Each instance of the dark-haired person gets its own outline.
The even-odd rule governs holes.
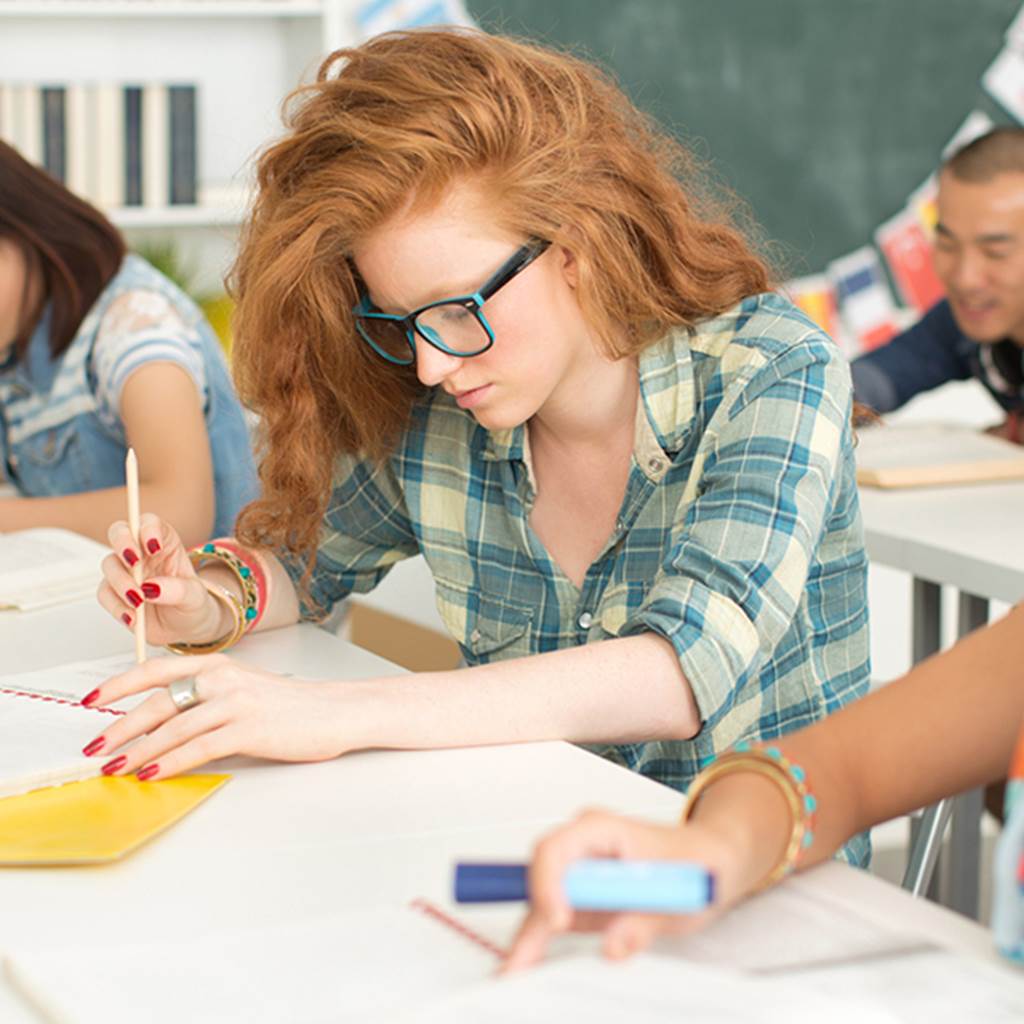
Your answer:
[[[193,566],[175,533],[155,516],[143,522],[142,538],[162,545],[143,567],[162,594],[148,606],[149,640],[219,651],[240,635],[240,602],[258,629],[282,625],[376,584],[396,561],[422,552],[436,580],[439,611],[470,666],[462,670],[313,686],[251,670],[221,655],[161,660],[104,684],[90,701],[106,703],[141,688],[162,687],[116,723],[97,746],[110,772],[160,778],[236,751],[286,760],[324,759],[364,747],[426,748],[562,738],[583,743],[668,785],[685,788],[706,760],[738,737],[766,738],[821,718],[865,692],[868,681],[866,563],[854,476],[849,371],[832,342],[772,287],[770,271],[721,209],[705,202],[702,176],[688,153],[655,129],[596,68],[562,53],[475,31],[386,34],[327,59],[316,83],[293,98],[289,129],[260,159],[259,191],[236,266],[239,313],[235,366],[243,397],[261,415],[263,497],[241,515],[238,539],[206,544]],[[100,601],[118,619],[125,611],[127,533],[115,523]],[[859,841],[846,854],[863,863],[867,843]]]
[[[979,379],[1007,416],[997,432],[1008,439],[1024,444],[1024,127],[998,127],[968,144],[946,160],[940,171],[934,264],[948,297],[937,304],[914,326],[883,347],[853,361],[852,372],[856,400],[882,413],[897,409],[918,394],[954,380]]]
[[[136,254],[127,254],[121,236],[105,217],[8,146],[0,142],[0,477],[14,484],[20,496],[0,499],[0,532],[38,526],[65,527],[105,542],[110,521],[125,514],[124,464],[127,445],[133,446],[139,458],[141,505],[167,519],[191,543],[231,529],[239,509],[256,494],[255,474],[246,425],[215,335],[193,301]]]

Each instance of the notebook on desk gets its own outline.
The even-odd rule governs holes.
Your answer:
[[[33,610],[94,595],[101,579],[100,562],[110,551],[103,545],[73,532],[57,529],[32,529],[0,534],[0,610]]]
[[[430,902],[352,911],[277,927],[239,928],[165,941],[52,948],[11,948],[3,964],[10,983],[44,1020],[72,1024],[106,1024],[111,1020],[144,1020],[149,1024],[315,1024],[382,1020],[420,1024],[511,1024],[578,1021],[599,1024],[636,1020],[677,1024],[681,1021],[860,1024],[914,1020],[1016,1022],[1024,1008],[1024,982],[995,967],[928,947],[892,946],[892,934],[875,934],[876,958],[853,957],[818,971],[813,958],[821,927],[799,917],[779,890],[756,899],[771,920],[771,931],[751,928],[742,941],[749,959],[757,948],[781,962],[771,947],[788,934],[790,963],[788,970],[741,970],[720,945],[716,964],[684,956],[674,946],[662,946],[621,966],[601,959],[594,937],[574,937],[541,967],[500,980],[495,977],[502,951],[514,934],[520,911],[454,917]],[[929,1004],[929,1017],[906,1016],[918,997],[913,987],[896,982],[905,963],[925,992],[941,989],[944,977],[956,980]],[[832,915],[830,946],[842,946],[845,919]],[[742,931],[747,904],[734,911],[730,934]],[[188,984],[180,984],[186,963]]]
[[[98,777],[106,758],[82,756],[81,749],[123,711],[83,707],[76,699],[12,686],[17,677],[0,680],[0,865],[28,865],[88,863],[117,859],[169,826],[205,799],[229,777],[225,775],[195,775],[144,784],[133,777],[117,778]]]
[[[858,430],[855,454],[858,484],[886,488],[904,488],[990,482],[1024,479],[1024,447],[961,425],[924,423],[869,426]]]

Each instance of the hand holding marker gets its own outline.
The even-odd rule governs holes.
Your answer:
[[[693,913],[706,909],[714,901],[714,878],[702,864],[678,861],[627,861],[615,859],[583,859],[566,868],[563,885],[567,901],[574,910],[615,912],[624,911],[673,914]],[[515,901],[528,899],[527,864],[460,863],[456,865],[454,880],[454,899],[461,903]]]

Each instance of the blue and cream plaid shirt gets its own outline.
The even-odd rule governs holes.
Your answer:
[[[535,493],[526,428],[489,432],[438,389],[419,402],[397,453],[379,465],[348,459],[340,463],[314,570],[311,596],[327,608],[350,592],[370,590],[396,561],[422,552],[435,578],[439,612],[470,666],[653,630],[673,644],[705,724],[694,740],[635,743],[593,749],[629,767],[683,791],[702,766],[737,740],[773,738],[814,721],[867,692],[869,674],[866,564],[854,468],[849,369],[828,337],[794,306],[774,293],[754,297],[689,333],[680,328],[639,355],[640,390],[633,461],[616,528],[578,589],[556,566],[528,524]]]

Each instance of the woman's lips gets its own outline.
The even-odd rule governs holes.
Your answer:
[[[457,404],[460,408],[467,409],[471,408],[483,400],[490,389],[492,385],[486,384],[479,387],[455,393],[455,399]]]

